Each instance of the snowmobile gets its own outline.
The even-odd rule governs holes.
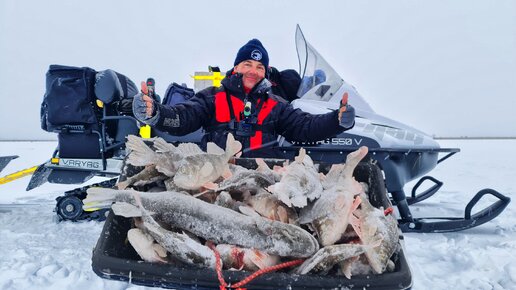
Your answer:
[[[315,114],[337,109],[342,95],[348,92],[349,102],[356,110],[356,122],[354,128],[331,138],[311,143],[290,142],[281,136],[274,142],[264,145],[281,153],[284,159],[292,159],[301,147],[305,148],[315,162],[331,164],[344,162],[347,154],[364,145],[369,147],[370,155],[384,174],[386,189],[399,214],[399,224],[402,232],[445,232],[462,230],[480,225],[493,219],[501,213],[510,202],[510,198],[492,189],[484,189],[478,192],[465,207],[464,217],[415,218],[412,214],[409,206],[422,201],[437,193],[444,183],[431,176],[424,176],[441,163],[461,150],[457,148],[443,148],[430,136],[409,126],[377,114],[353,86],[344,81],[337,73],[307,41],[298,25],[295,36],[301,82],[297,91],[298,98],[291,102],[294,107]],[[99,72],[87,67],[80,68],[57,65],[51,65],[47,74],[46,91],[41,111],[42,129],[57,133],[58,145],[50,160],[37,167],[26,189],[30,190],[46,182],[65,184],[81,184],[95,176],[112,177],[112,179],[92,186],[113,186],[121,171],[126,154],[124,144],[127,135],[140,133],[140,126],[130,110],[131,99],[138,90],[132,81],[120,73],[109,70]],[[69,191],[57,198],[56,212],[62,220],[103,219],[105,212],[83,212],[82,203],[87,186]],[[189,98],[194,95],[194,90],[174,83],[169,86],[162,101],[163,104],[173,104]],[[172,143],[185,142],[200,142],[203,132],[199,130],[184,136],[174,136],[153,129],[153,136],[159,136]],[[220,70],[215,69],[201,75],[196,82],[196,91],[221,79]],[[491,205],[475,213],[471,210],[484,195],[491,195],[497,198]],[[408,195],[404,190],[405,183],[420,178]]]

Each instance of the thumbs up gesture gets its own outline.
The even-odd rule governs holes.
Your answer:
[[[345,92],[341,100],[340,105],[338,116],[340,126],[345,128],[346,129],[350,129],[354,126],[355,120],[355,110],[352,106],[348,104],[348,94],[349,93]]]
[[[142,81],[141,86],[141,92],[134,96],[132,105],[133,109],[133,113],[136,118],[140,121],[144,123],[149,124],[149,120],[156,114],[156,107],[153,99],[148,96],[148,89],[146,83]]]

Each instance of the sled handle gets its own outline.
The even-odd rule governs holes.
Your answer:
[[[473,215],[475,219],[483,217],[488,217],[492,216],[496,217],[500,213],[501,213],[510,202],[510,198],[492,189],[487,188],[478,192],[471,200],[467,205],[465,209],[465,219],[471,219],[471,210],[484,195],[490,194],[498,198],[499,200],[477,213]]]

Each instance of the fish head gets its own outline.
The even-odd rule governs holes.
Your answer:
[[[197,164],[193,163],[184,163],[178,169],[173,179],[175,184],[180,187],[187,189],[197,189],[196,185],[200,183],[199,180],[200,175],[198,173],[200,168]]]
[[[227,167],[227,163],[222,162],[221,156],[217,156],[208,154],[199,154],[186,157],[174,177],[174,182],[179,186],[188,189],[197,189],[209,182],[211,182],[217,179]]]

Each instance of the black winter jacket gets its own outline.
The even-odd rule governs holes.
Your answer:
[[[260,146],[276,140],[280,134],[290,141],[316,141],[337,135],[345,129],[339,126],[337,110],[322,115],[313,115],[294,108],[288,103],[279,97],[274,95],[270,92],[270,83],[266,78],[258,84],[246,95],[243,88],[242,75],[237,73],[223,79],[221,87],[210,87],[198,92],[195,96],[183,103],[170,107],[157,104],[159,115],[156,126],[159,130],[166,131],[174,135],[184,135],[192,132],[202,127],[206,132],[203,142],[204,149],[207,142],[213,142],[224,149],[228,132],[232,132],[236,139],[242,143],[244,149],[249,148],[254,149],[241,157],[266,157],[273,158],[278,156],[272,149],[260,149]],[[229,124],[231,119],[238,121],[244,120],[243,111],[245,102],[252,102],[252,118],[248,118],[249,123],[258,123],[251,126],[257,131],[251,137],[241,136],[231,128]],[[231,118],[231,110],[227,103],[230,97],[235,117]]]

